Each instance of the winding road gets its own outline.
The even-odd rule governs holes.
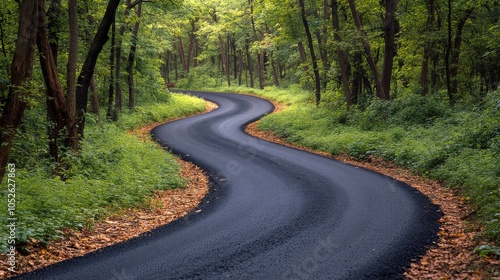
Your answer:
[[[184,158],[202,167],[211,177],[212,189],[198,209],[185,217],[127,242],[122,243],[21,276],[22,279],[205,279],[399,279],[411,260],[418,258],[435,239],[438,229],[439,209],[420,193],[403,183],[377,173],[338,162],[334,160],[251,137],[242,130],[246,125],[273,110],[272,104],[260,98],[245,95],[192,92],[196,95],[218,104],[219,108],[212,112],[158,126],[151,132],[161,144]]]

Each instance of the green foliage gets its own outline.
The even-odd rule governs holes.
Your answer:
[[[252,89],[246,91],[291,105],[281,112],[264,117],[259,124],[260,129],[272,131],[289,141],[334,154],[347,153],[359,159],[365,159],[372,154],[429,177],[445,182],[448,186],[458,188],[478,210],[476,216],[485,226],[485,236],[497,241],[500,237],[500,219],[498,212],[500,205],[500,91],[490,93],[481,106],[475,108],[465,107],[452,109],[444,102],[433,97],[424,97],[417,95],[404,96],[392,101],[373,100],[367,103],[365,109],[360,106],[348,110],[341,102],[337,102],[336,94],[330,95],[329,103],[316,107],[312,101],[312,94],[296,88],[288,90],[272,88],[263,91]],[[225,91],[245,92],[245,88],[221,88]]]
[[[222,74],[215,71],[211,67],[200,66],[202,67],[197,67],[191,70],[190,71],[186,78],[180,79],[176,84],[176,88],[187,89],[193,89],[211,87],[215,87],[219,86],[221,82]]]
[[[34,239],[44,243],[52,239],[61,237],[61,230],[65,228],[79,229],[119,209],[144,205],[155,190],[183,187],[185,182],[179,177],[179,167],[172,156],[151,142],[143,142],[127,132],[129,129],[149,123],[200,112],[204,109],[204,101],[193,97],[174,94],[169,102],[140,106],[136,111],[123,114],[122,120],[118,123],[105,122],[100,126],[96,123],[89,122],[86,131],[86,136],[82,143],[82,152],[78,155],[68,152],[63,155],[63,162],[68,168],[65,174],[66,181],[61,180],[59,176],[52,175],[55,167],[48,163],[46,147],[46,138],[37,136],[45,135],[45,128],[39,120],[39,112],[29,111],[22,128],[30,133],[21,133],[11,158],[16,165],[16,196],[17,200],[16,215],[18,222],[16,239],[19,245]],[[7,224],[7,203],[0,203],[0,223]],[[0,250],[5,252],[7,248],[6,239],[1,239]],[[2,227],[0,231],[1,238],[6,238],[8,228]],[[0,192],[0,200],[7,201],[7,190]],[[1,185],[6,186],[6,178]]]

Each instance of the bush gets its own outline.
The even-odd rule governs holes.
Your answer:
[[[28,112],[22,129],[36,129],[30,133],[23,133],[16,143],[16,148],[11,157],[16,165],[16,196],[17,200],[16,215],[18,219],[16,239],[19,245],[35,240],[43,243],[61,236],[61,231],[65,228],[80,229],[118,209],[144,205],[155,190],[182,187],[184,182],[179,176],[180,168],[172,156],[153,143],[144,142],[129,134],[127,130],[145,124],[202,111],[205,105],[202,100],[183,95],[173,95],[169,103],[142,106],[136,111],[123,114],[121,120],[117,123],[105,122],[100,126],[96,123],[89,122],[86,127],[86,138],[81,142],[82,150],[80,156],[68,152],[64,154],[64,162],[69,167],[65,174],[66,181],[61,180],[59,176],[52,175],[54,166],[47,165],[46,139],[38,139],[32,135],[45,135],[45,128],[39,125],[37,119],[38,113]],[[0,232],[1,240],[0,251],[7,252],[7,227],[1,227]],[[7,203],[0,203],[0,223],[7,224]],[[7,189],[0,192],[0,200],[7,201]],[[7,182],[5,178],[1,186]]]

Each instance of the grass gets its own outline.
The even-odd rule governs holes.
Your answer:
[[[341,96],[330,93],[324,95],[322,104],[318,107],[314,106],[313,94],[296,87],[281,89],[270,87],[263,90],[250,89],[243,87],[216,87],[205,90],[247,93],[251,93],[289,105],[284,111],[264,117],[259,124],[259,129],[273,131],[288,141],[333,154],[345,153],[362,160],[372,155],[409,169],[423,176],[438,180],[453,188],[458,188],[462,194],[477,210],[475,217],[484,227],[484,238],[498,242],[500,238],[500,91],[490,93],[482,105],[450,108],[446,102],[432,96],[426,97],[410,93],[393,101],[368,100],[362,105],[347,109],[342,100]]]
[[[180,167],[173,156],[151,142],[144,142],[129,134],[129,130],[149,123],[196,113],[204,110],[204,101],[190,96],[173,94],[161,103],[152,103],[138,107],[133,111],[124,112],[117,123],[106,121],[99,123],[95,117],[89,116],[85,138],[82,143],[82,152],[78,155],[65,153],[63,159],[64,164],[69,167],[64,175],[67,179],[63,181],[59,176],[52,175],[54,167],[47,158],[44,120],[40,117],[44,113],[31,109],[26,116],[11,156],[11,163],[16,165],[15,179],[17,204],[16,209],[17,224],[16,233],[16,241],[18,246],[33,241],[45,243],[52,239],[60,238],[64,228],[79,229],[85,227],[91,227],[93,222],[121,209],[146,205],[155,190],[183,187],[185,183],[179,176]],[[0,251],[7,252],[8,227],[0,227],[1,244]],[[0,223],[7,225],[7,203],[0,203]],[[0,194],[1,201],[7,201],[7,191],[5,187]],[[5,178],[2,186],[7,185]]]

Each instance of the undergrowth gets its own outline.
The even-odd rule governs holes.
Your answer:
[[[196,113],[204,110],[204,104],[202,100],[184,95],[172,94],[171,98],[160,103],[151,103],[123,113],[119,122],[114,123],[106,120],[99,122],[95,116],[89,115],[80,154],[66,152],[63,156],[63,163],[67,168],[63,177],[67,180],[62,180],[60,176],[53,175],[55,166],[48,160],[47,141],[43,116],[43,111],[29,110],[18,133],[9,162],[16,165],[15,177],[17,202],[15,215],[17,219],[16,236],[16,244],[21,247],[32,241],[44,243],[60,237],[64,228],[79,229],[85,227],[91,227],[94,221],[101,219],[120,209],[132,207],[145,206],[155,190],[183,187],[186,183],[179,176],[180,168],[173,156],[151,142],[144,142],[129,133],[129,130],[149,123]],[[1,242],[0,251],[7,252],[7,244],[8,228],[4,226],[0,228]],[[0,203],[0,224],[6,225],[8,220],[7,203]],[[5,187],[0,194],[1,201],[7,201],[7,191]],[[5,178],[2,186],[6,185]]]
[[[319,107],[314,106],[313,95],[297,87],[282,89],[270,87],[263,90],[259,90],[242,87],[206,89],[216,91],[252,93],[289,105],[285,110],[265,117],[260,121],[259,129],[273,131],[288,141],[333,154],[345,153],[362,160],[366,159],[371,155],[379,157],[411,170],[423,176],[444,182],[447,186],[459,189],[466,200],[472,204],[477,210],[475,217],[484,227],[484,238],[498,242],[500,237],[500,91],[490,92],[482,104],[451,107],[444,101],[436,97],[429,96],[425,97],[411,93],[390,101],[369,100],[360,105],[348,109],[340,96],[332,93],[323,95],[323,101]]]

